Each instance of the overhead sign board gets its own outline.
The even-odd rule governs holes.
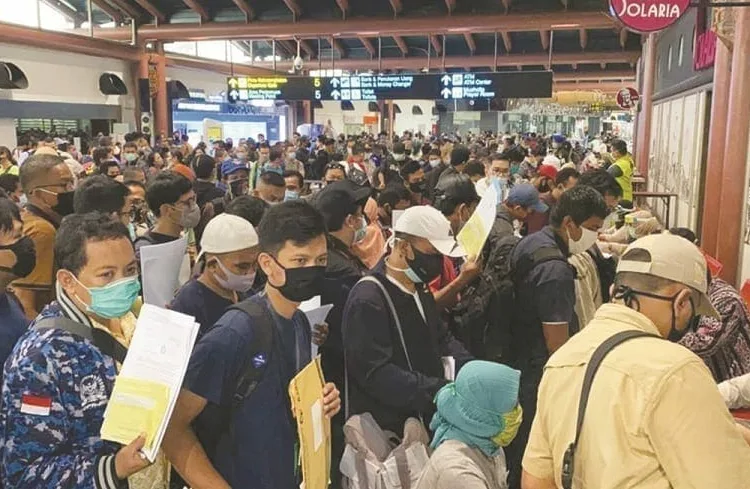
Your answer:
[[[629,29],[636,32],[645,33],[663,30],[677,21],[686,11],[690,4],[690,0],[609,0],[610,11]]]
[[[272,75],[270,76],[251,76],[229,77],[227,81],[227,98],[230,103],[235,103],[239,101],[260,100],[303,100],[312,98],[312,87],[308,77],[292,77],[280,75]]]
[[[633,88],[624,88],[619,90],[616,97],[616,101],[618,106],[623,109],[629,109],[636,108],[639,100],[639,95],[638,91]]]
[[[253,77],[232,77],[228,79],[228,99],[231,103],[249,100],[310,100],[333,101],[365,101],[419,99],[468,100],[502,98],[546,98],[552,96],[552,71],[526,71],[518,72],[416,74],[372,75],[345,75],[334,77],[287,77],[283,76]]]

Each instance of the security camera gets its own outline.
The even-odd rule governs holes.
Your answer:
[[[294,69],[298,71],[302,69],[304,64],[303,58],[299,55],[295,57],[293,61],[293,65]]]

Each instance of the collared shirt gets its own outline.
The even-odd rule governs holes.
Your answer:
[[[58,219],[46,213],[32,205],[28,205],[21,213],[24,235],[30,237],[35,244],[36,265],[30,274],[13,282],[12,287],[38,291],[48,291],[52,289],[54,270],[54,245],[56,230],[60,223]],[[23,304],[25,311],[37,311],[35,304]]]
[[[698,357],[683,347],[660,338],[637,338],[621,344],[605,357],[593,381],[582,432],[575,455],[574,488],[627,489],[710,488],[733,489],[747,488],[750,480],[750,449],[737,430],[734,421],[725,406],[708,369]],[[574,438],[578,404],[587,363],[596,348],[611,336],[622,331],[635,330],[658,334],[656,326],[646,317],[634,310],[618,304],[604,304],[590,324],[556,351],[546,366],[540,387],[538,408],[523,463],[523,469],[539,479],[553,478],[561,488],[562,456]]]

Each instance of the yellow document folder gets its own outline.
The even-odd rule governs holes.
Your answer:
[[[330,420],[323,415],[323,392],[324,380],[319,357],[317,357],[304,368],[290,381],[289,390],[292,407],[297,423],[300,446],[301,465],[305,489],[324,489],[328,488],[331,459],[331,449]]]

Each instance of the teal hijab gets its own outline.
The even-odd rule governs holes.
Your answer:
[[[446,385],[436,395],[437,412],[433,418],[429,428],[435,433],[431,446],[434,450],[447,440],[458,440],[469,446],[478,448],[489,456],[494,456],[500,448],[490,439],[505,429],[503,414],[512,410],[517,406],[520,377],[520,372],[505,365],[487,361],[475,360],[466,364],[459,372],[455,382]]]

